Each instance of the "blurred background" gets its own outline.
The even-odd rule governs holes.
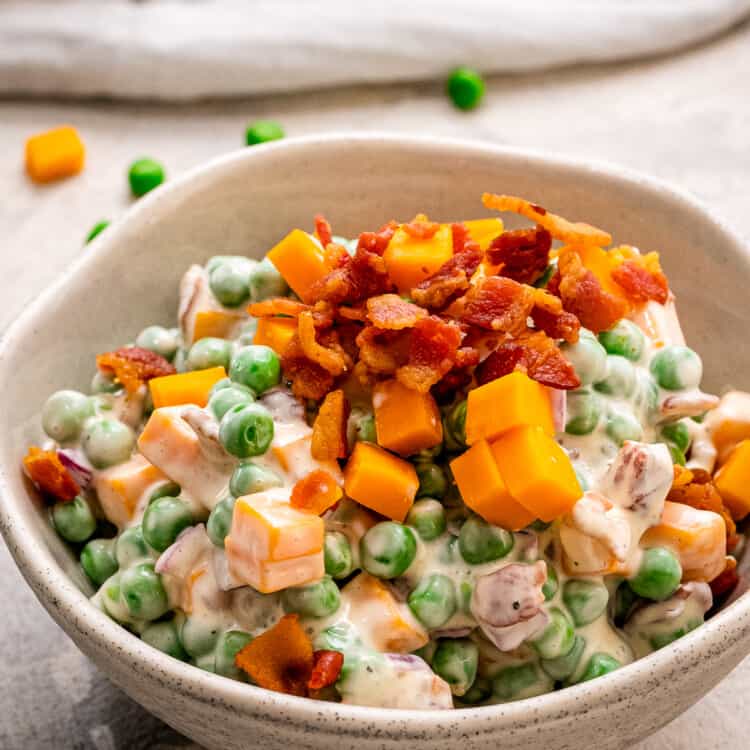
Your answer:
[[[46,2],[0,0],[0,255],[2,259],[0,333],[24,305],[83,251],[93,226],[120,216],[135,200],[127,172],[134,161],[147,156],[162,166],[166,181],[211,158],[265,138],[347,130],[370,130],[466,138],[619,163],[670,181],[696,194],[748,236],[750,96],[750,0],[497,0],[406,2],[263,0],[86,0]],[[0,544],[0,674],[6,687],[0,694],[0,749],[98,750],[197,749],[126,698],[89,664],[34,600],[4,547]],[[708,750],[744,746],[743,693],[750,688],[748,661],[692,711],[639,746],[636,750]],[[24,171],[24,144],[30,136],[64,124],[75,126],[86,150],[85,168],[73,177],[44,184],[34,183]],[[323,179],[336,180],[335,164]]]

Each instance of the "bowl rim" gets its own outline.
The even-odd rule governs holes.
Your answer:
[[[506,726],[518,729],[541,720],[561,722],[572,707],[594,711],[611,711],[613,704],[629,700],[633,687],[646,677],[658,683],[682,664],[693,661],[695,647],[732,643],[750,635],[750,591],[744,594],[697,629],[660,650],[596,680],[516,702],[453,711],[389,709],[322,702],[276,693],[209,673],[168,656],[151,647],[96,608],[56,562],[45,545],[28,543],[36,535],[15,508],[29,499],[11,494],[7,474],[18,467],[0,466],[0,530],[21,573],[50,615],[66,632],[72,627],[99,651],[114,650],[118,658],[140,667],[139,672],[169,678],[170,689],[188,698],[203,700],[210,694],[234,711],[255,713],[257,720],[278,721],[303,729],[315,724],[316,730],[336,736],[373,733],[401,739],[439,730],[482,735]],[[607,162],[463,139],[368,132],[340,132],[296,137],[230,152],[190,169],[138,201],[93,241],[0,335],[0,376],[8,366],[8,355],[17,341],[33,330],[36,319],[76,274],[105,262],[118,244],[122,229],[143,222],[159,205],[180,199],[207,181],[219,180],[248,161],[273,158],[276,153],[351,146],[441,153],[451,157],[480,155],[566,171],[573,175],[583,173],[653,194],[659,199],[699,215],[750,261],[750,253],[742,236],[689,192],[632,169]]]

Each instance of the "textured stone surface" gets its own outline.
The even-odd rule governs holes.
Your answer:
[[[262,116],[282,120],[289,135],[349,129],[373,129],[466,137],[617,162],[653,174],[693,191],[745,234],[750,235],[747,132],[750,109],[746,94],[750,80],[750,29],[746,26],[724,39],[668,59],[590,69],[573,69],[519,78],[494,78],[484,108],[465,116],[452,110],[435,84],[344,91],[226,103],[211,103],[173,108],[148,105],[69,104],[24,102],[0,102],[0,183],[4,188],[0,209],[3,308],[0,312],[0,331],[28,299],[49,283],[82,249],[82,238],[99,218],[117,216],[129,203],[125,174],[130,161],[144,154],[162,160],[171,176],[241,145],[245,122]],[[117,750],[192,746],[121,694],[81,655],[38,605],[4,549],[0,545],[0,598],[4,603],[0,627],[0,673],[7,688],[0,696],[0,747]],[[750,687],[750,662],[746,662],[704,700],[660,733],[637,746],[638,750],[720,750],[741,745],[745,732],[741,697]],[[20,164],[25,136],[63,121],[78,125],[87,144],[89,163],[84,175],[64,183],[39,188],[27,183]],[[327,179],[336,179],[333,164]]]

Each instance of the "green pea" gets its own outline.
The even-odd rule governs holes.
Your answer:
[[[427,498],[416,501],[412,506],[406,518],[406,523],[415,529],[423,541],[431,541],[442,535],[446,528],[446,516],[444,508],[437,500]]]
[[[229,374],[231,380],[249,388],[257,394],[261,394],[279,383],[280,377],[280,362],[276,353],[269,347],[262,345],[251,345],[239,349],[231,359]]]
[[[127,528],[121,533],[117,539],[115,550],[117,561],[120,568],[123,569],[130,566],[133,562],[149,556],[149,549],[143,536],[142,527],[139,525]]]
[[[179,338],[175,329],[167,329],[161,326],[154,325],[146,328],[139,333],[135,342],[136,346],[149,350],[164,357],[169,360],[172,360],[179,346]]]
[[[190,509],[184,501],[176,497],[165,496],[158,499],[147,507],[142,520],[142,528],[144,539],[153,549],[162,552],[172,545],[179,534],[194,523]]]
[[[470,110],[476,108],[484,97],[485,84],[484,79],[478,71],[467,67],[458,67],[452,71],[448,77],[446,86],[448,95],[456,108],[463,110]]]
[[[367,413],[360,417],[356,422],[354,435],[355,441],[369,442],[376,443],[377,440],[374,415]]]
[[[677,446],[672,443],[667,443],[667,447],[668,447],[673,464],[682,466],[686,466],[687,461],[685,455]]]
[[[416,656],[422,658],[428,665],[432,665],[432,660],[437,649],[438,643],[433,640],[429,640],[424,646],[412,652]]]
[[[48,436],[59,443],[62,443],[77,439],[81,432],[85,420],[94,414],[93,406],[90,400],[85,394],[72,390],[62,390],[56,392],[46,400],[42,410],[42,425],[45,432]]]
[[[557,593],[559,586],[558,576],[554,566],[549,562],[545,561],[547,572],[547,577],[542,587],[542,592],[546,601],[550,601]]]
[[[445,624],[455,613],[457,608],[455,587],[452,579],[445,575],[436,573],[423,578],[408,597],[408,605],[415,617],[428,629],[438,628]]]
[[[506,530],[486,523],[476,516],[472,516],[461,527],[458,539],[459,548],[461,555],[466,562],[472,564],[480,564],[503,558],[512,550],[514,543],[514,538],[512,533]]]
[[[613,612],[613,621],[617,627],[623,627],[637,603],[641,601],[640,597],[634,592],[627,581],[622,581],[618,586],[615,593]]]
[[[643,428],[639,421],[630,413],[623,411],[619,412],[613,412],[608,415],[606,423],[606,434],[618,445],[622,445],[626,440],[637,441],[641,440],[643,436]]]
[[[170,481],[161,484],[154,490],[153,490],[149,497],[149,505],[162,497],[177,497],[180,495],[181,489],[179,485]]]
[[[601,415],[603,406],[602,399],[597,393],[583,390],[569,393],[567,397],[567,421],[564,429],[568,434],[577,435],[586,435],[591,433],[598,425]]]
[[[641,563],[635,577],[629,580],[629,585],[636,594],[648,599],[659,601],[669,598],[679,586],[682,576],[682,567],[677,557],[670,550],[660,547],[654,547],[644,551]]]
[[[51,512],[53,525],[60,536],[67,541],[75,543],[83,542],[90,538],[96,529],[96,520],[86,499],[79,494],[70,502],[59,502],[54,505]]]
[[[91,387],[92,394],[116,393],[121,390],[121,386],[111,378],[97,370],[92,378]]]
[[[246,145],[250,146],[264,143],[284,138],[285,134],[281,125],[275,121],[265,120],[258,120],[247,126],[245,137]]]
[[[579,333],[579,340],[573,344],[564,344],[561,348],[567,358],[573,366],[583,386],[589,385],[604,379],[607,373],[607,353],[593,333],[587,329],[582,328]]]
[[[471,600],[473,595],[474,587],[470,580],[462,580],[458,587],[458,591],[459,607],[462,613],[472,616],[471,609]]]
[[[339,589],[331,577],[326,575],[321,579],[314,583],[287,588],[281,593],[281,600],[286,612],[294,612],[304,617],[317,618],[327,617],[333,614],[339,609],[341,601]]]
[[[205,621],[201,618],[186,617],[183,622],[180,631],[180,640],[184,648],[191,657],[196,658],[212,652],[216,645],[219,635],[219,628],[213,621]]]
[[[354,568],[351,546],[348,537],[341,532],[335,531],[329,531],[325,533],[324,546],[324,561],[326,573],[335,579],[342,579],[350,575]]]
[[[496,697],[501,700],[511,700],[518,697],[538,682],[540,678],[538,671],[534,664],[527,663],[519,665],[507,667],[499,671],[493,679],[493,692]]]
[[[155,572],[153,562],[144,562],[131,567],[123,571],[120,578],[121,597],[132,617],[141,620],[155,620],[165,614],[169,609],[168,599],[159,575]]]
[[[209,538],[214,545],[223,549],[226,536],[229,534],[231,528],[234,506],[236,502],[235,498],[231,496],[227,496],[216,504],[209,515],[206,525],[206,531]]]
[[[236,307],[247,301],[250,293],[248,283],[250,271],[255,264],[250,259],[239,256],[227,257],[210,269],[209,274],[209,286],[215,298],[226,307]]]
[[[632,361],[638,361],[642,355],[645,343],[645,338],[643,333],[637,325],[630,320],[622,319],[609,330],[601,332],[598,337],[600,342],[608,354],[623,356]]]
[[[466,432],[465,428],[467,408],[467,402],[465,399],[455,404],[449,411],[446,416],[445,426],[449,432],[453,442],[458,445],[459,449],[466,447]]]
[[[649,639],[649,643],[654,650],[658,650],[672,643],[698,627],[703,623],[703,618],[688,621],[684,626],[681,626],[674,630],[666,633],[659,633],[652,635]]]
[[[581,627],[590,623],[599,618],[606,609],[609,596],[607,588],[602,583],[581,579],[571,579],[564,583],[562,597],[564,603],[571,615],[576,626]]]
[[[115,553],[115,540],[109,539],[95,539],[88,542],[83,548],[80,555],[80,563],[85,573],[96,586],[100,586],[119,569]]]
[[[127,425],[114,418],[104,417],[98,417],[87,421],[82,432],[81,443],[87,457],[94,467],[101,469],[124,462],[129,459],[134,448],[136,439],[133,430]]]
[[[491,697],[493,690],[492,681],[484,677],[477,676],[473,684],[461,697],[461,703],[471,705],[476,705],[482,703]]]
[[[683,453],[686,453],[690,445],[690,437],[688,427],[686,421],[680,421],[665,425],[661,429],[661,438],[666,442],[671,443]]]
[[[235,497],[239,497],[252,494],[274,488],[283,486],[283,479],[271,469],[254,463],[250,461],[242,461],[234,470],[229,485],[229,491]]]
[[[189,368],[193,370],[201,370],[220,366],[227,369],[230,363],[232,348],[231,342],[224,339],[213,337],[205,337],[195,342],[190,349],[187,356],[187,363]]]
[[[181,661],[186,661],[188,656],[180,641],[177,628],[173,619],[169,621],[154,623],[147,626],[141,634],[141,639],[153,647]]]
[[[243,347],[252,344],[257,333],[258,319],[256,318],[250,318],[241,325],[239,334],[235,342],[238,346]]]
[[[85,244],[88,244],[110,225],[110,220],[101,220],[95,224],[86,236],[85,240]]]
[[[624,357],[616,355],[607,356],[606,362],[607,366],[606,374],[604,378],[594,383],[594,388],[598,391],[607,395],[618,396],[628,398],[633,395],[636,385],[636,374],[635,369],[631,362]]]
[[[605,675],[621,667],[621,663],[613,657],[605,653],[596,652],[591,656],[578,682],[585,682]]]
[[[455,562],[459,559],[458,551],[459,543],[458,537],[451,535],[450,534],[440,548],[438,554],[438,560],[444,564],[451,564]]]
[[[216,673],[216,659],[215,655],[212,651],[211,653],[204,654],[192,660],[193,665],[202,670],[212,673]]]
[[[274,423],[270,412],[257,402],[233,407],[227,411],[221,420],[219,428],[219,440],[227,452],[239,458],[247,458],[264,454],[270,446],[274,436]]]
[[[280,296],[285,296],[289,293],[289,288],[281,275],[273,264],[268,258],[264,258],[251,269],[249,276],[249,287],[251,299],[254,303],[265,300],[269,298]]]
[[[176,352],[172,361],[177,373],[187,372],[189,369],[187,361],[187,350],[183,347],[179,347]]]
[[[658,351],[651,360],[650,370],[659,385],[666,390],[677,390],[698,388],[702,377],[702,361],[698,354],[690,348],[683,346],[666,346]]]
[[[214,415],[216,419],[220,421],[223,417],[231,408],[248,404],[254,402],[254,394],[246,387],[235,384],[232,387],[219,390],[209,398],[208,407]]]
[[[644,416],[648,421],[652,421],[658,412],[659,400],[659,389],[656,383],[649,373],[639,368],[636,373],[636,389],[634,397],[634,402],[636,407],[644,412]]]
[[[165,173],[161,164],[150,158],[141,158],[131,164],[128,174],[129,182],[132,194],[136,197],[141,197],[161,184],[165,178]]]
[[[416,555],[416,540],[413,533],[408,527],[389,520],[377,524],[369,529],[360,541],[360,555],[362,566],[368,573],[379,578],[388,579],[394,578],[403,574],[413,562]]]
[[[453,694],[457,696],[464,696],[476,680],[478,664],[478,646],[466,637],[461,639],[444,639],[440,641],[432,660],[432,667],[434,672],[448,683]]]
[[[558,607],[554,607],[549,611],[550,621],[541,634],[534,639],[531,643],[542,659],[555,659],[567,655],[574,646],[575,636],[573,625],[565,614]]]
[[[577,669],[586,646],[586,640],[581,636],[575,635],[573,646],[567,654],[551,659],[541,659],[540,664],[543,671],[551,678],[556,681],[566,680],[574,674]]]
[[[444,471],[437,464],[428,462],[418,462],[416,465],[416,471],[419,481],[419,486],[416,497],[419,498],[427,497],[440,499],[444,496],[447,490],[448,481]]]
[[[237,680],[246,679],[245,673],[240,670],[235,664],[235,657],[243,648],[253,640],[252,636],[247,632],[240,630],[230,630],[221,634],[218,640],[215,651],[215,670],[217,674]]]

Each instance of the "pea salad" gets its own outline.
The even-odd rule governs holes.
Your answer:
[[[206,671],[288,694],[357,705],[415,709],[448,709],[526,699],[600,677],[683,637],[733,594],[744,537],[736,528],[750,510],[750,395],[735,390],[719,398],[701,391],[702,361],[685,343],[672,294],[656,254],[616,245],[601,228],[565,219],[519,197],[484,194],[485,208],[524,216],[533,226],[507,231],[499,217],[440,224],[421,214],[408,223],[390,222],[353,240],[334,235],[324,216],[315,217],[313,232],[295,228],[259,261],[240,255],[216,255],[184,272],[174,328],[151,324],[118,349],[98,354],[90,389],[53,392],[41,410],[41,425],[48,438],[24,457],[24,469],[48,503],[50,523],[80,559],[96,607],[154,648]]]

